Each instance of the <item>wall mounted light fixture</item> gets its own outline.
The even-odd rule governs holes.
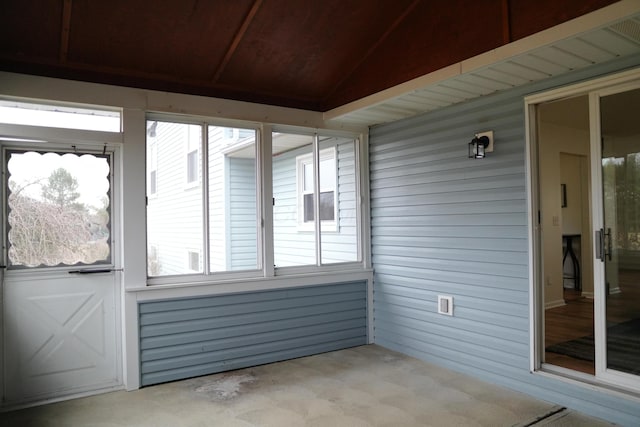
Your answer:
[[[487,131],[485,132],[477,133],[468,145],[469,147],[469,158],[474,158],[479,159],[484,158],[486,153],[493,151],[493,131]]]

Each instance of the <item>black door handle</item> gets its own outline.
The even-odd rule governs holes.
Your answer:
[[[80,270],[73,270],[69,271],[69,274],[93,274],[108,273],[116,271],[115,269],[84,269]]]

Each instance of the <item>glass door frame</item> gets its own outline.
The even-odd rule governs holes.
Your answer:
[[[623,92],[640,87],[640,68],[634,69],[555,89],[526,96],[524,102],[526,137],[526,162],[529,244],[530,371],[554,374],[591,384],[613,385],[636,392],[640,392],[640,377],[606,368],[606,361],[602,354],[606,352],[605,334],[606,308],[605,303],[604,264],[596,258],[596,239],[594,238],[590,253],[584,255],[594,258],[593,271],[584,271],[583,275],[594,274],[594,324],[596,355],[596,372],[595,376],[544,363],[544,281],[541,243],[540,208],[541,189],[538,180],[539,167],[538,146],[538,115],[536,109],[539,104],[582,95],[589,95],[589,119],[591,170],[591,200],[592,236],[603,226],[601,153],[600,136],[600,120],[599,101],[602,96]]]
[[[594,296],[594,316],[595,358],[596,378],[619,385],[636,390],[640,390],[640,376],[617,371],[607,367],[607,291],[605,261],[597,258],[597,239],[594,238],[593,258]],[[593,236],[597,230],[605,229],[604,213],[602,159],[602,147],[601,110],[600,99],[603,97],[640,89],[640,77],[638,80],[615,85],[589,92],[590,151],[592,176],[591,188],[592,206],[591,205]]]

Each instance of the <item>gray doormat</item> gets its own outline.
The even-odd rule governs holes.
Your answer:
[[[607,358],[609,368],[637,375],[640,374],[640,317],[629,321],[614,325],[608,328],[607,332],[608,350]],[[595,357],[594,335],[589,335],[580,338],[560,343],[547,347],[545,351],[569,356],[575,358],[590,361],[594,361]]]

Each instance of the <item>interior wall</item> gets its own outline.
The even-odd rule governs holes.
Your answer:
[[[571,126],[553,123],[554,117],[551,110],[547,110],[541,105],[539,128],[539,147],[540,175],[539,173],[543,263],[544,285],[544,299],[546,308],[564,305],[563,290],[563,234],[581,234],[580,242],[574,242],[575,253],[581,253],[580,262],[583,295],[593,297],[593,262],[590,255],[592,251],[591,223],[589,211],[590,201],[588,189],[589,177],[588,169],[589,161],[589,138],[588,120],[574,122]],[[567,194],[567,207],[561,208],[561,183],[566,184]],[[583,97],[584,109],[575,111],[588,111],[588,97]]]

